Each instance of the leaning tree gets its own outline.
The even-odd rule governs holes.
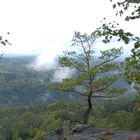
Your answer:
[[[83,123],[87,123],[88,119],[93,107],[93,99],[98,98],[106,98],[113,97],[125,91],[123,88],[114,86],[113,83],[120,78],[121,73],[117,70],[119,70],[121,65],[118,61],[114,61],[122,54],[122,48],[113,48],[108,50],[102,51],[100,51],[100,56],[97,56],[97,54],[95,50],[96,42],[99,41],[102,35],[102,34],[99,28],[90,35],[86,34],[82,34],[79,32],[75,32],[75,33],[72,40],[72,47],[71,51],[65,51],[63,56],[59,58],[59,65],[62,67],[66,67],[71,68],[75,70],[75,72],[71,78],[66,78],[61,81],[63,82],[56,82],[49,84],[49,88],[56,90],[60,89],[61,90],[67,92],[65,93],[70,93],[72,92],[77,94],[85,98],[87,102],[87,108],[83,116]]]

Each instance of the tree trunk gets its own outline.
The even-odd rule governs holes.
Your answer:
[[[88,97],[87,102],[88,100],[88,107],[83,116],[83,123],[87,124],[88,123],[88,119],[91,111],[92,111],[92,106],[91,97],[91,93]]]

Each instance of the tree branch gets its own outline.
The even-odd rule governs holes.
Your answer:
[[[92,93],[94,93],[105,90],[106,89],[112,84],[115,82],[113,81],[111,82],[104,87],[98,89],[93,91]]]
[[[69,92],[73,92],[85,97],[88,97],[88,95],[74,90],[66,90]]]
[[[97,38],[98,37],[92,37],[92,39],[91,43],[89,47],[91,48],[93,44]],[[94,45],[95,45],[95,44],[94,43]]]
[[[118,96],[122,94],[118,94],[116,95],[109,95],[111,96],[103,95],[93,95],[92,98],[94,97],[95,98],[113,98]]]
[[[119,57],[120,56],[116,56],[111,59],[109,59],[101,63],[96,65],[95,67],[98,67],[104,64],[114,60],[115,59]]]
[[[70,64],[75,68],[77,69],[75,70],[78,70],[80,72],[85,72],[84,67],[83,70],[78,68],[78,65],[74,64],[74,62]]]

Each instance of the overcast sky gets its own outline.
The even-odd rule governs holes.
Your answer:
[[[140,22],[134,22],[124,23],[123,20],[118,17],[115,17],[115,12],[112,8],[112,5],[109,0],[0,0],[0,34],[7,38],[6,32],[10,32],[10,35],[8,35],[8,40],[14,45],[5,47],[1,46],[1,50],[3,50],[6,54],[10,53],[21,54],[29,53],[28,54],[36,53],[41,54],[47,54],[47,56],[59,53],[62,51],[65,46],[69,45],[69,42],[72,38],[74,31],[79,31],[83,33],[91,33],[94,29],[100,25],[100,21],[106,16],[111,21],[115,19],[120,23],[122,27],[129,31],[133,31],[133,33],[139,34],[138,30]]]

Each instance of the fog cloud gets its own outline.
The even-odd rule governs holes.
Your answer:
[[[64,79],[66,78],[70,78],[73,74],[74,73],[74,69],[73,69],[66,67],[60,67],[58,61],[59,55],[60,57],[63,53],[63,50],[67,49],[65,45],[64,47],[64,44],[58,43],[59,42],[55,43],[52,42],[50,43],[48,48],[46,48],[46,51],[45,51],[36,58],[32,63],[28,65],[28,68],[33,69],[37,71],[42,71],[55,70],[54,75],[51,77],[53,77],[51,81],[54,82],[60,82]]]
[[[62,82],[62,80],[66,78],[70,78],[75,72],[75,70],[68,67],[59,67],[58,70],[56,70],[53,76],[52,82]]]
[[[39,55],[38,56],[34,61],[34,62],[31,63],[30,66],[31,67],[36,70],[40,71],[44,71],[53,69],[57,69],[56,68],[58,65],[58,58],[61,54],[62,56],[62,53],[64,49],[64,44],[60,42],[56,42],[50,41],[51,42],[47,43],[46,49]]]
[[[30,67],[38,71],[45,71],[49,70],[54,69],[56,68],[58,64],[57,63],[58,56],[56,56],[52,54],[48,54],[44,55],[46,54],[42,54],[36,58],[30,65],[29,67]]]

